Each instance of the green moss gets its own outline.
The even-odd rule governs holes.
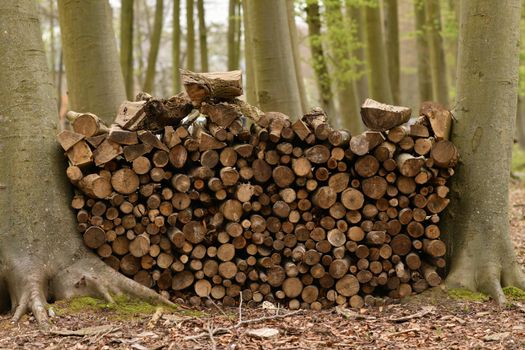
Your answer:
[[[507,299],[515,301],[524,300],[525,300],[525,291],[522,290],[516,287],[511,286],[503,288],[503,291]]]
[[[476,301],[481,302],[487,301],[490,299],[487,295],[480,293],[473,292],[469,290],[463,289],[449,289],[448,292],[449,297],[456,300]]]
[[[88,311],[97,312],[113,312],[117,314],[126,315],[151,314],[157,310],[158,306],[139,300],[129,298],[121,295],[113,296],[115,303],[108,303],[102,300],[90,297],[79,297],[55,303],[53,307],[54,311],[58,315],[70,313],[76,313]],[[168,311],[175,311],[177,307],[163,306],[164,309]]]

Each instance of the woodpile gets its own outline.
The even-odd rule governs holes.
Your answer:
[[[240,72],[198,74],[182,72],[186,91],[167,100],[156,99],[145,93],[138,94],[136,102],[123,102],[113,125],[107,126],[93,114],[69,112],[72,130],[59,133],[58,138],[69,160],[67,176],[76,189],[71,205],[76,211],[78,227],[86,246],[94,250],[107,264],[140,283],[174,299],[182,297],[194,304],[216,299],[226,305],[234,305],[241,297],[246,304],[267,301],[283,303],[293,310],[302,307],[316,309],[331,305],[347,303],[353,307],[374,303],[375,297],[400,298],[441,283],[439,272],[445,265],[446,246],[440,239],[439,216],[449,202],[447,182],[458,160],[458,150],[448,139],[452,120],[450,112],[435,103],[424,103],[418,118],[408,125],[411,109],[384,105],[368,99],[361,108],[362,119],[370,129],[358,135],[332,128],[322,110],[316,108],[296,121],[279,112],[262,112],[237,98],[242,93]]]

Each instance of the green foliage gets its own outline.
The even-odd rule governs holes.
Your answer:
[[[485,295],[485,294],[473,292],[469,290],[465,289],[451,289],[447,291],[450,298],[457,300],[462,300],[473,301],[484,302],[489,300],[489,296]]]

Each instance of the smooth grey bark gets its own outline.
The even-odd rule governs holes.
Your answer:
[[[247,9],[246,16],[249,20],[251,29],[253,29],[252,35],[253,55],[256,59],[253,60],[256,79],[255,81],[257,101],[261,109],[265,111],[279,111],[288,115],[294,119],[301,116],[301,105],[294,65],[285,2],[281,0],[253,0],[247,2]]]
[[[133,96],[133,43],[133,0],[122,0],[121,3],[120,36],[120,61],[123,74],[126,93],[128,100],[132,100]]]
[[[254,60],[253,37],[253,27],[246,14],[248,13],[248,1],[242,1],[243,18],[242,16],[244,31],[244,51],[246,71],[245,75],[246,79],[246,90],[245,94],[247,102],[253,105],[257,105],[256,86],[256,73],[254,67]]]
[[[294,60],[294,65],[296,76],[298,89],[303,113],[306,113],[308,109],[308,104],[302,71],[301,66],[301,61],[299,49],[298,36],[296,23],[295,18],[294,0],[286,0],[286,6],[288,23],[290,35],[292,53]]]
[[[238,36],[238,32],[240,32],[240,6],[239,0],[229,0],[228,28],[227,36],[228,48],[228,70],[234,70],[239,68]]]
[[[453,128],[452,140],[459,149],[460,159],[451,187],[451,204],[445,215],[443,230],[450,238],[450,251],[451,269],[446,280],[447,287],[464,288],[489,294],[500,303],[506,301],[501,287],[514,286],[525,289],[525,280],[515,255],[509,235],[508,200],[511,149],[516,111],[518,81],[520,0],[497,1],[483,0],[463,0],[460,5],[461,21],[459,40],[458,81],[458,104],[455,115],[457,120]]]
[[[367,64],[365,54],[365,29],[364,15],[360,7],[354,4],[352,0],[346,0],[346,14],[356,26],[356,37],[358,45],[353,54],[360,63],[359,68],[360,77],[356,79],[356,85],[358,100],[361,104],[369,95],[368,89],[367,68]]]
[[[186,39],[187,45],[186,49],[187,59],[187,68],[191,71],[195,71],[195,39],[194,16],[194,0],[186,0],[186,19],[187,27],[186,25],[187,30]]]
[[[125,90],[116,42],[112,24],[111,9],[107,0],[59,0],[58,5],[64,61],[65,65],[70,105],[70,109],[81,112],[92,112],[108,123],[112,122],[120,105],[126,98]]]
[[[149,93],[153,92],[153,86],[155,78],[157,58],[159,50],[162,33],[163,19],[163,0],[157,0],[156,2],[155,17],[154,21],[153,32],[150,39],[150,49],[148,55],[148,61],[145,80],[143,90]]]
[[[208,55],[207,36],[207,32],[205,20],[204,0],[198,0],[197,3],[198,11],[199,33],[200,57],[201,71],[206,72],[209,70],[208,65]]]
[[[428,40],[426,20],[425,7],[423,0],[414,0],[414,5],[416,29],[416,36],[418,67],[417,65],[418,73],[419,95],[421,102],[432,100],[432,79],[430,69],[430,54]]]
[[[116,272],[105,264],[84,246],[79,234],[75,230],[76,224],[74,216],[68,205],[71,195],[64,171],[65,161],[55,141],[56,129],[56,106],[53,98],[54,92],[49,77],[36,5],[33,0],[0,1],[0,60],[4,63],[0,69],[0,101],[0,155],[0,211],[4,218],[0,223],[0,304],[7,305],[5,298],[8,292],[15,322],[26,312],[31,312],[41,324],[45,324],[47,317],[45,308],[48,300],[56,300],[81,295],[111,298],[110,293],[124,293],[158,300],[162,300],[157,294]]]
[[[398,0],[383,0],[384,7],[383,5],[385,16],[385,40],[387,52],[387,57],[389,77],[394,104],[400,104],[400,53],[399,34],[398,11]]]
[[[443,45],[443,39],[441,35],[441,13],[439,0],[426,0],[426,12],[428,27],[428,35],[430,63],[432,78],[432,87],[433,99],[441,103],[446,106],[448,105],[448,95],[447,74],[445,57]]]

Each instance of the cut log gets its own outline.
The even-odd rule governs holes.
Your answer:
[[[392,128],[407,122],[410,118],[412,110],[407,107],[396,106],[384,104],[369,98],[367,98],[361,107],[361,117],[363,122],[369,129],[377,131],[385,131]]]
[[[113,174],[111,178],[111,184],[114,189],[119,193],[128,195],[134,192],[138,189],[139,185],[139,179],[137,175],[134,171],[128,168],[122,168]]]
[[[220,72],[208,73],[196,73],[186,70],[181,70],[181,79],[187,93],[194,105],[199,106],[203,101],[214,100],[230,100],[243,94],[242,83],[242,76],[241,71]]]
[[[80,113],[72,111],[67,112],[67,117],[70,121],[74,132],[84,135],[86,137],[90,137],[104,133],[108,132],[107,126],[95,115],[91,113]]]
[[[364,155],[372,150],[386,140],[381,132],[373,131],[366,131],[361,134],[353,136],[350,141],[350,148],[353,153],[359,156]]]
[[[453,167],[457,164],[459,157],[459,152],[456,146],[452,142],[445,140],[436,142],[432,147],[431,152],[431,157],[435,165],[439,167],[445,168],[449,168]]]
[[[90,148],[85,141],[81,140],[76,143],[70,148],[66,152],[68,158],[72,165],[77,166],[84,167],[92,164],[93,160],[93,154]]]
[[[57,140],[65,151],[67,151],[77,143],[85,138],[85,135],[78,133],[73,132],[68,130],[63,131],[57,135]]]
[[[94,161],[97,166],[103,165],[109,162],[117,157],[123,153],[123,149],[122,146],[108,139],[106,139],[99,145],[93,153]]]
[[[427,117],[429,121],[433,131],[434,135],[437,140],[449,140],[452,124],[452,113],[439,103],[427,101],[421,105],[419,114]]]

